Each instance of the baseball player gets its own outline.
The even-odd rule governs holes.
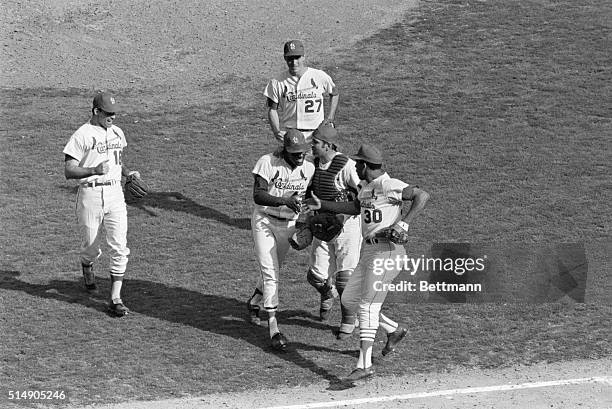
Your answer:
[[[309,268],[307,274],[307,281],[321,294],[320,317],[322,321],[327,321],[335,298],[342,295],[350,276],[358,263],[361,244],[361,233],[360,218],[355,215],[345,215],[342,231],[337,237],[327,242],[314,238],[312,244]],[[339,201],[355,200],[360,180],[357,174],[354,161],[345,155],[337,151],[337,130],[329,125],[321,125],[313,132],[312,150],[314,157],[315,171],[310,189],[320,200]],[[352,333],[356,317],[343,308],[342,313],[342,319],[338,336],[341,340]]]
[[[261,305],[268,314],[268,325],[273,349],[286,351],[288,340],[279,330],[276,315],[278,304],[278,285],[280,270],[289,246],[289,238],[294,234],[298,217],[303,208],[302,201],[314,173],[314,164],[305,160],[306,153],[311,149],[311,144],[307,142],[304,135],[296,129],[291,129],[284,135],[283,147],[274,152],[263,156],[258,160],[252,172],[254,177],[253,195],[255,206],[251,223],[256,257],[260,268],[260,273],[254,293],[247,303],[251,319],[254,324],[260,325],[259,313]]]
[[[70,138],[63,151],[65,155],[65,178],[70,179],[78,179],[79,185],[76,203],[76,214],[82,242],[79,252],[85,287],[90,293],[97,290],[93,268],[94,263],[101,255],[100,243],[102,226],[106,229],[106,239],[110,248],[111,263],[110,267],[111,289],[109,312],[120,317],[130,313],[121,298],[121,289],[130,251],[127,245],[127,211],[121,183],[122,176],[133,175],[139,177],[139,171],[129,171],[123,163],[122,153],[127,144],[123,131],[113,124],[118,107],[114,98],[110,93],[103,92],[94,95],[91,119],[79,128]]]
[[[420,188],[411,186],[403,181],[391,178],[382,168],[383,159],[381,153],[376,148],[362,144],[357,154],[351,157],[355,160],[358,174],[365,182],[358,194],[357,201],[344,203],[319,200],[315,195],[305,201],[310,209],[361,215],[363,242],[359,263],[349,280],[341,299],[342,305],[350,311],[359,310],[360,334],[360,353],[356,367],[346,379],[350,381],[354,381],[372,376],[374,372],[372,365],[372,348],[379,325],[387,332],[387,342],[382,352],[383,356],[393,352],[396,346],[407,334],[408,330],[381,313],[381,308],[387,294],[386,287],[399,274],[401,266],[388,262],[387,267],[381,275],[374,274],[374,265],[376,260],[394,260],[407,254],[402,244],[407,242],[409,224],[422,210],[429,199],[429,194]],[[411,202],[408,212],[402,215],[403,202]],[[381,282],[382,286],[377,286],[374,282]]]
[[[268,117],[273,136],[281,142],[284,133],[288,129],[297,129],[302,132],[309,141],[314,130],[323,122],[333,124],[339,97],[333,79],[322,70],[307,67],[305,60],[303,43],[297,40],[292,40],[284,43],[284,56],[288,69],[269,81],[263,93],[267,97]],[[330,103],[327,118],[325,118],[324,105],[325,95],[329,95]]]

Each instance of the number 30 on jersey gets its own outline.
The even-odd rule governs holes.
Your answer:
[[[365,223],[378,223],[382,222],[382,211],[378,209],[365,209],[364,212],[364,219],[363,219]]]

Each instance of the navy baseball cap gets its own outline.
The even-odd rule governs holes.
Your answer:
[[[107,92],[101,92],[96,94],[93,100],[93,108],[98,108],[106,112],[110,112],[112,113],[117,112],[118,108],[115,98],[111,94]]]
[[[285,57],[294,56],[303,56],[304,54],[304,47],[302,42],[298,40],[293,40],[286,42],[284,45],[284,55]]]
[[[335,128],[331,126],[326,124],[327,125],[321,125],[313,132],[312,137],[313,139],[317,139],[328,143],[337,145],[338,132]]]
[[[356,155],[352,155],[350,159],[357,161],[361,160],[373,164],[382,164],[383,160],[382,153],[376,148],[372,146],[366,144],[362,144],[359,149]]]
[[[307,142],[305,137],[303,133],[293,128],[289,128],[283,138],[283,143],[285,151],[292,153],[302,153],[307,151],[311,149],[311,143]]]

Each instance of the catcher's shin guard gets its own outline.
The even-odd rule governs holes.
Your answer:
[[[333,284],[333,280],[329,278],[325,280],[322,280],[314,276],[313,272],[309,268],[307,275],[307,280],[321,295],[320,312],[320,319],[325,322],[328,319],[333,305],[334,299],[338,297],[338,293],[335,286]]]
[[[352,271],[350,270],[343,270],[345,271],[341,271],[337,272],[336,277],[336,281],[335,285],[338,292],[341,297],[343,295],[342,294],[348,282],[351,275],[352,275]]]
[[[342,295],[351,275],[352,275],[352,270],[345,270],[343,271],[339,271],[336,275],[336,288],[338,292],[341,300],[342,299]],[[347,329],[353,326],[356,318],[356,314],[354,311],[350,311],[344,304],[341,304],[342,319],[341,323],[344,324]]]

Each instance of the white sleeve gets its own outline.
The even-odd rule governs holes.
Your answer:
[[[263,92],[264,95],[275,103],[279,103],[278,82],[276,79],[271,79],[268,83]]]
[[[354,161],[350,159],[347,163],[343,168],[341,172],[342,179],[344,184],[348,187],[353,188],[358,191],[359,189],[360,180],[357,173]]]
[[[410,185],[400,180],[391,178],[383,182],[383,190],[386,196],[393,199],[402,200],[402,194],[404,189]]]
[[[83,158],[85,150],[86,150],[84,146],[84,141],[82,136],[77,130],[70,138],[68,142],[64,148],[63,153],[72,157],[80,162]]]
[[[322,71],[323,74],[325,79],[325,92],[327,92],[329,94],[334,91],[334,90],[336,86],[332,78],[326,73]]]
[[[272,176],[271,174],[272,168],[271,164],[267,155],[260,158],[255,165],[252,173],[260,176],[266,180],[269,183]]]

